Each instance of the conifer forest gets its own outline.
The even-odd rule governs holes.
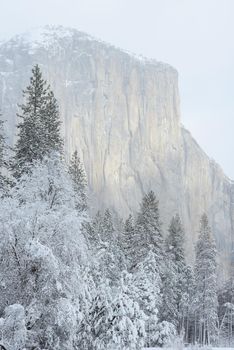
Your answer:
[[[136,212],[132,212],[127,218],[107,207],[94,213],[89,196],[87,175],[81,160],[81,150],[77,148],[69,160],[64,151],[59,105],[54,93],[43,76],[40,66],[36,64],[32,67],[31,78],[22,93],[23,103],[18,106],[17,137],[13,147],[8,146],[5,134],[4,113],[0,127],[0,342],[0,349],[11,350],[135,350],[164,347],[180,349],[183,344],[194,349],[205,346],[234,347],[234,281],[232,277],[223,282],[218,282],[218,255],[208,213],[204,212],[198,224],[200,228],[193,250],[194,260],[189,260],[185,249],[186,241],[183,221],[179,214],[172,215],[169,227],[164,229],[158,194],[151,190],[144,194]]]

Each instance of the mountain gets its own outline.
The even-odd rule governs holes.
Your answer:
[[[27,85],[33,64],[38,63],[42,69],[45,77],[50,83],[60,104],[67,159],[77,149],[86,169],[93,209],[111,207],[124,217],[131,211],[136,211],[143,194],[151,189],[155,191],[160,201],[160,207],[165,233],[171,216],[177,212],[182,216],[186,232],[188,258],[193,259],[192,249],[198,233],[200,216],[205,210],[208,214],[219,252],[220,272],[222,279],[230,275],[231,255],[234,237],[234,184],[223,172],[221,168],[205,154],[190,134],[181,124],[177,71],[169,65],[134,55],[102,42],[74,29],[47,26],[15,37],[0,45],[0,108],[7,123],[8,136],[12,145],[15,139],[17,103],[22,102],[22,89]]]

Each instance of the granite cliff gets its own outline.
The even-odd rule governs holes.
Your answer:
[[[75,30],[61,27],[46,27],[15,37],[0,45],[0,108],[7,123],[7,129],[10,142],[14,143],[16,132],[16,117],[17,105],[22,99],[22,89],[27,85],[32,66],[38,63],[52,87],[59,102],[64,134],[67,159],[76,148],[86,169],[93,208],[102,207],[111,207],[125,217],[131,211],[136,211],[142,195],[150,189],[154,190],[158,196],[165,230],[172,215],[179,212],[183,219],[187,237],[187,251],[191,252],[197,235],[200,215],[206,210],[217,242],[221,266],[220,273],[224,279],[230,273],[231,251],[234,238],[234,186],[232,181],[227,178],[220,167],[204,153],[188,131],[181,126],[177,71],[169,65],[130,54]]]

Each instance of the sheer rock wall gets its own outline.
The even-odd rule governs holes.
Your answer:
[[[22,102],[22,90],[28,83],[32,66],[38,63],[52,87],[59,102],[65,141],[66,157],[69,158],[72,152],[77,149],[86,169],[93,209],[111,207],[124,217],[131,211],[136,211],[143,194],[153,188],[160,201],[160,207],[165,233],[171,216],[177,212],[182,216],[186,232],[188,259],[194,258],[192,251],[198,232],[200,215],[206,210],[217,242],[221,266],[220,279],[226,278],[230,271],[231,251],[234,234],[234,186],[232,181],[227,178],[219,166],[206,155],[188,132],[180,124],[180,105],[178,87],[178,75],[175,69],[166,64],[138,57],[96,40],[83,33],[70,29],[60,27],[52,28],[47,27],[15,38],[0,45],[0,108],[7,123],[8,136],[12,145],[15,139],[17,103]]]

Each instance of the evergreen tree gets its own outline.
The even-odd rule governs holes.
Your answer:
[[[161,274],[162,270],[164,251],[164,243],[162,234],[161,229],[161,225],[158,204],[158,202],[153,191],[151,191],[144,196],[142,201],[140,210],[137,216],[135,232],[133,239],[132,250],[131,255],[133,263],[132,269],[140,262],[144,261],[150,250],[154,253],[158,269]]]
[[[108,325],[107,319],[110,307],[111,293],[108,280],[101,278],[96,288],[92,297],[90,308],[87,311],[83,318],[78,330],[78,342],[77,340],[78,349],[85,349],[90,350],[94,349],[101,350],[107,349],[108,342],[106,336]]]
[[[178,330],[178,320],[179,316],[177,304],[177,293],[178,295],[177,286],[177,281],[178,277],[176,271],[175,265],[173,261],[169,258],[166,256],[165,266],[164,267],[162,275],[162,306],[160,312],[160,320],[163,321],[167,321],[173,323],[173,324]]]
[[[91,250],[98,263],[100,273],[104,276],[110,281],[111,285],[116,285],[119,283],[121,271],[125,268],[123,254],[120,248],[119,243],[115,234],[116,233],[113,224],[112,220],[112,216],[109,210],[107,209],[102,216],[99,210],[96,215],[92,221],[84,225],[83,229],[84,234],[87,238]]]
[[[217,297],[216,270],[216,248],[214,240],[211,235],[211,231],[208,222],[208,217],[204,214],[201,219],[200,232],[196,246],[195,275],[195,293],[196,297],[195,302],[196,324],[195,322],[196,330],[196,339],[202,344],[210,344],[215,341],[215,339],[217,332],[217,304],[218,306]]]
[[[144,261],[138,264],[133,276],[131,283],[129,283],[129,287],[131,290],[133,300],[136,300],[142,310],[146,316],[145,325],[146,337],[145,342],[145,346],[149,347],[153,347],[157,345],[158,339],[158,331],[157,333],[159,318],[158,312],[161,305],[162,300],[161,291],[161,279],[157,270],[157,266],[153,252],[149,252],[149,253]]]
[[[6,159],[6,152],[7,148],[5,140],[5,137],[3,127],[4,123],[1,119],[0,122],[0,189],[1,195],[5,195],[7,193],[7,189],[9,182],[5,174],[3,173],[7,171],[8,165]]]
[[[3,122],[4,121],[0,120],[0,169],[2,169],[4,165],[5,148],[5,139],[3,129]],[[0,116],[1,118],[1,113]]]
[[[101,233],[101,237],[104,242],[109,242],[109,244],[112,240],[114,238],[116,239],[116,237],[114,237],[114,234],[115,229],[114,228],[112,215],[109,209],[106,209],[103,216],[103,225]]]
[[[52,151],[61,151],[62,147],[62,140],[60,136],[60,125],[57,102],[46,81],[42,78],[42,74],[38,65],[36,65],[32,70],[32,76],[30,79],[30,84],[23,92],[23,96],[25,100],[23,104],[19,106],[21,109],[21,113],[17,116],[22,120],[18,125],[18,138],[15,147],[15,155],[13,159],[12,169],[15,177],[20,177],[24,172],[28,172],[30,167],[35,160],[41,160]]]
[[[101,237],[101,248],[98,253],[100,263],[102,267],[104,272],[112,285],[119,285],[121,271],[126,268],[124,256],[122,252],[120,243],[118,239],[118,235],[115,228],[111,211],[108,209],[106,209],[103,216],[103,220],[100,237]]]
[[[161,230],[161,225],[158,206],[158,202],[153,192],[151,191],[143,197],[140,210],[137,216],[135,228],[134,228],[131,216],[126,223],[124,236],[126,248],[131,264],[131,270],[136,278],[134,282],[137,288],[138,298],[137,300],[147,316],[146,327],[147,338],[146,345],[150,345],[153,346],[157,344],[158,311],[161,305],[160,289],[161,287],[161,278],[164,268],[164,243]]]
[[[93,219],[91,223],[92,231],[92,232],[90,235],[90,241],[94,242],[93,243],[93,247],[95,245],[94,249],[95,248],[98,248],[101,242],[101,233],[103,229],[103,219],[102,215],[100,211],[98,211]]]
[[[234,281],[232,276],[222,287],[219,291],[218,295],[219,309],[219,345],[226,346],[234,346]]]
[[[184,233],[179,215],[178,214],[172,218],[169,228],[169,233],[166,240],[166,264],[165,272],[163,278],[163,294],[164,304],[162,310],[163,318],[173,323],[177,328],[178,333],[181,333],[184,327],[184,316],[183,307],[182,303],[185,285],[184,286],[186,264],[185,263],[184,238]]]
[[[82,227],[82,231],[84,236],[85,237],[88,244],[90,250],[96,255],[99,248],[101,244],[100,231],[101,233],[103,223],[103,219],[101,214],[99,210],[91,221],[85,221]]]
[[[124,225],[122,234],[120,239],[121,243],[121,247],[124,253],[127,266],[130,267],[131,265],[131,251],[133,243],[133,239],[135,231],[135,229],[132,215],[130,214],[128,218],[126,220]]]
[[[194,273],[192,268],[188,265],[186,265],[184,270],[181,289],[183,290],[182,297],[180,303],[181,306],[180,311],[181,309],[180,317],[181,323],[180,332],[184,330],[184,341],[187,343],[194,343],[193,333],[194,327],[193,328],[194,322],[193,302],[195,285],[194,278]]]
[[[95,291],[91,305],[86,316],[81,323],[78,332],[78,349],[97,350],[113,349],[114,350],[131,350],[142,349],[144,342],[144,315],[136,302],[132,300],[127,286],[121,282],[117,290],[113,291],[110,287],[107,279],[100,278],[99,282]]]
[[[80,160],[77,150],[73,153],[69,168],[69,172],[71,176],[74,185],[74,189],[77,194],[78,200],[78,202],[77,207],[79,211],[83,211],[87,210],[87,197],[86,193],[87,189],[87,184],[86,175]]]
[[[115,229],[113,223],[112,215],[109,209],[106,209],[103,215],[102,215],[100,211],[98,211],[93,219],[90,224],[88,229],[87,236],[88,236],[91,243],[91,245],[93,241],[97,243],[97,241],[102,245],[105,243],[109,244],[110,243],[114,244],[113,243],[113,239],[114,239],[118,238],[114,236]]]
[[[116,238],[114,235],[114,230],[111,212],[109,209],[106,209],[103,216],[96,216],[95,224],[98,234],[100,238],[99,243],[96,248],[96,256],[99,262],[100,270],[103,275],[109,280],[112,285],[116,283],[119,279],[118,251],[117,242]]]
[[[116,294],[109,310],[108,317],[108,328],[106,333],[107,341],[108,346],[104,349],[123,350],[140,350],[143,348],[145,341],[145,314],[141,311],[137,302],[133,300],[130,296],[130,292],[128,288],[123,282],[122,279],[120,287]]]
[[[169,232],[168,236],[166,240],[166,251],[168,256],[170,255],[172,260],[176,263],[177,270],[180,274],[184,270],[185,262],[184,240],[184,233],[182,225],[181,220],[178,214],[172,218],[169,228]]]
[[[41,120],[43,132],[42,137],[44,137],[43,143],[44,151],[46,154],[52,151],[62,152],[63,142],[60,133],[60,129],[61,123],[59,115],[59,110],[58,103],[54,95],[53,91],[51,91],[48,85],[48,92],[46,98],[46,104],[45,108],[42,112]]]

